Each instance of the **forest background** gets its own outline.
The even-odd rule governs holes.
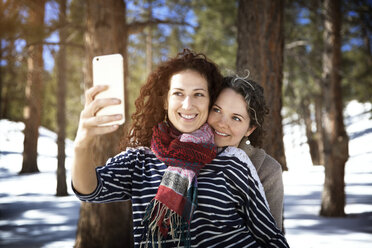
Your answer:
[[[25,122],[24,158],[21,173],[37,173],[37,127],[43,126],[58,133],[58,174],[57,195],[67,195],[64,165],[64,138],[74,139],[84,101],[84,91],[91,86],[91,57],[116,52],[123,54],[125,63],[126,113],[127,119],[134,110],[134,101],[149,72],[162,61],[175,55],[187,47],[204,53],[219,66],[225,75],[237,72],[243,73],[246,68],[252,72],[250,77],[263,84],[268,102],[273,114],[269,117],[272,142],[266,142],[265,149],[279,161],[285,171],[286,165],[282,141],[282,122],[302,123],[306,130],[307,141],[314,165],[324,165],[326,173],[321,214],[325,216],[343,216],[345,203],[343,190],[344,166],[347,159],[347,138],[343,124],[342,109],[350,101],[371,102],[372,88],[372,41],[372,2],[367,0],[347,1],[314,0],[310,1],[292,0],[271,1],[173,0],[122,1],[118,0],[28,0],[13,1],[2,0],[0,4],[0,97],[0,118]],[[110,214],[114,208],[126,215],[131,206],[121,204],[102,207],[83,204],[75,247],[93,246],[84,242],[91,242],[99,247],[114,247],[121,242],[130,242],[130,235],[123,239],[122,233],[127,231],[128,226],[118,227]],[[111,147],[117,146],[118,140],[105,137],[99,143],[97,160],[105,160]],[[107,235],[107,240],[97,240],[98,235],[103,229]],[[90,239],[88,234],[94,229],[96,239]],[[100,225],[93,224],[97,219]]]

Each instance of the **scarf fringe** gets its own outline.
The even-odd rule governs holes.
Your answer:
[[[168,232],[172,238],[172,239],[176,239],[178,243],[177,247],[179,247],[182,241],[184,243],[185,247],[189,247],[190,241],[190,231],[188,228],[188,223],[184,219],[184,218],[171,209],[170,209],[164,204],[156,199],[153,199],[150,203],[146,209],[145,215],[142,223],[145,227],[143,235],[146,237],[141,240],[146,240],[144,248],[148,248],[149,242],[151,238],[151,247],[162,247],[162,243],[167,239]]]

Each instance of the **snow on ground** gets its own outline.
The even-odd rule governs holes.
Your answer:
[[[350,157],[347,163],[345,175],[347,204],[345,208],[347,218],[325,218],[318,215],[320,207],[324,178],[324,170],[322,166],[312,166],[303,129],[298,126],[285,125],[284,130],[285,135],[284,139],[287,163],[289,170],[283,174],[285,189],[285,223],[286,236],[291,247],[298,248],[338,248],[355,247],[362,248],[371,247],[372,241],[372,122],[367,112],[372,106],[351,101],[345,112],[345,122],[350,139],[349,148]],[[0,247],[18,248],[32,248],[41,247],[46,248],[73,247],[79,213],[80,203],[72,193],[70,185],[70,170],[72,151],[72,142],[68,140],[66,149],[67,157],[66,162],[68,189],[71,195],[64,197],[55,197],[56,188],[57,148],[55,141],[57,135],[44,128],[40,128],[40,135],[38,147],[38,162],[41,173],[30,175],[18,175],[22,162],[23,136],[22,131],[24,127],[23,123],[16,123],[5,120],[0,121]]]
[[[304,130],[297,126],[284,126],[284,140],[289,171],[282,173],[285,186],[285,202],[284,211],[286,236],[291,247],[313,248],[346,247],[354,247],[363,248],[372,247],[372,140],[372,125],[371,114],[366,111],[371,110],[371,105],[362,105],[352,101],[345,111],[345,123],[350,140],[349,145],[349,159],[345,168],[346,218],[325,218],[318,215],[321,203],[321,196],[324,180],[324,166],[312,166],[308,147],[305,143],[306,141]]]
[[[41,173],[29,175],[18,175],[22,165],[23,137],[22,130],[25,128],[23,123],[15,123],[5,120],[0,120],[0,152],[0,247],[36,248],[37,247],[73,247],[79,213],[80,203],[72,193],[70,185],[70,170],[72,150],[72,141],[66,140],[66,156],[67,184],[70,195],[65,197],[56,197],[56,181],[57,155],[56,134],[44,128],[40,128],[40,133],[38,147],[38,166]]]

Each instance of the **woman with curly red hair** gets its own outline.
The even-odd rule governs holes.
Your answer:
[[[150,146],[152,134],[152,128],[167,117],[167,110],[163,106],[167,99],[167,95],[169,90],[169,83],[172,76],[178,72],[188,70],[195,71],[206,79],[209,96],[209,103],[208,108],[210,108],[211,104],[215,101],[222,86],[222,77],[218,68],[215,64],[208,60],[204,54],[195,54],[186,48],[185,51],[174,58],[169,59],[163,63],[153,72],[149,76],[145,85],[141,88],[139,96],[135,102],[136,111],[132,116],[132,125],[130,129],[128,139],[124,139],[123,147],[130,146],[134,147],[139,146]]]
[[[288,247],[285,238],[277,228],[267,206],[264,194],[246,164],[223,152],[218,153],[214,140],[213,131],[207,123],[208,111],[218,94],[222,83],[222,77],[216,65],[207,59],[205,55],[185,50],[174,58],[163,63],[150,75],[148,81],[141,89],[140,96],[136,101],[136,111],[132,117],[132,123],[125,141],[126,150],[107,161],[106,166],[93,168],[88,148],[95,136],[116,130],[118,126],[100,126],[115,120],[118,116],[96,117],[95,113],[103,107],[117,103],[115,99],[95,99],[96,94],[106,89],[102,87],[94,87],[86,92],[87,101],[81,115],[80,123],[75,141],[75,155],[73,164],[72,181],[75,193],[81,200],[99,203],[132,200],[135,247],[213,247],[233,246],[238,247]],[[211,191],[211,185],[217,189]]]

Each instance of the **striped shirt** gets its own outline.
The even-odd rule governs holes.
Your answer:
[[[258,175],[252,175],[251,170],[252,166],[248,157],[243,158],[240,148],[229,147],[220,152],[211,163],[204,166],[197,177],[198,189],[198,205],[194,213],[191,223],[191,247],[289,247],[285,238],[281,232],[276,226],[275,222],[267,207],[266,200],[260,189],[260,183],[255,179]],[[107,161],[106,165],[102,167],[97,167],[96,172],[98,181],[98,185],[94,192],[88,195],[82,195],[75,191],[80,200],[99,203],[126,200],[132,200],[134,235],[135,247],[140,247],[144,227],[141,223],[147,206],[154,197],[160,184],[166,165],[157,159],[148,147],[130,148]],[[177,247],[178,241],[167,239],[161,247]]]

